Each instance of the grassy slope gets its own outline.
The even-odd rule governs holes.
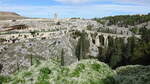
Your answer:
[[[115,74],[113,70],[107,65],[101,62],[94,60],[84,60],[77,63],[73,64],[70,66],[61,67],[58,63],[52,60],[48,60],[50,61],[42,62],[41,64],[37,65],[35,65],[31,67],[27,70],[20,71],[20,72],[13,75],[11,77],[10,81],[3,84],[30,84],[32,81],[32,84],[105,84],[110,82],[112,81],[107,78],[110,78]]]
[[[8,78],[9,77],[3,78],[5,77],[0,77],[5,83],[2,84],[150,84],[150,66],[146,66],[134,65],[124,66],[119,68],[115,70],[112,70],[109,66],[104,63],[100,62],[99,61],[90,59],[91,60],[83,60],[69,66],[60,66],[59,62],[52,60],[42,62],[38,62],[27,70],[22,70],[17,73],[14,74]]]

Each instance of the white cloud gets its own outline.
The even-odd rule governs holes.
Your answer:
[[[130,4],[143,5],[150,5],[150,0],[111,0],[114,2],[123,3]]]
[[[67,5],[57,5],[53,6],[0,6],[0,10],[11,11],[13,11],[25,16],[40,17],[52,17],[54,13],[58,13],[60,17],[64,18],[65,17],[80,17],[89,18],[100,17],[113,15],[128,14],[137,14],[148,13],[150,9],[150,7],[148,6],[137,6],[121,5],[84,5],[80,6],[72,5],[74,6],[69,5],[65,6]]]
[[[123,4],[131,4],[144,5],[150,5],[150,0],[51,0],[49,1],[54,1],[62,3],[73,4],[80,4],[85,3],[98,2],[98,3],[105,2],[120,3]],[[10,3],[15,2],[19,0],[0,0],[0,4],[1,3],[5,4],[3,3],[8,4],[12,4]],[[30,0],[26,0],[27,2]],[[45,0],[45,1],[46,1],[47,0]],[[108,3],[106,3],[106,4],[107,4]]]
[[[21,5],[23,4],[19,5],[12,6],[11,3],[7,4],[5,3],[4,5],[3,1],[13,1],[11,0],[0,0],[0,11],[9,11],[16,12],[22,15],[30,17],[52,17],[54,13],[58,13],[60,16],[61,17],[79,17],[90,18],[99,17],[122,14],[137,14],[148,13],[150,10],[150,5],[145,5],[146,4],[150,4],[150,0],[56,0],[54,1],[58,1],[62,3],[71,3],[71,5],[68,4],[66,5],[58,5],[44,6],[38,5],[40,6],[35,6]],[[73,4],[88,3],[93,2],[95,1],[99,2],[104,1],[111,1],[117,3],[127,3],[123,5],[110,4],[104,3],[106,4],[97,4],[99,3],[92,4],[72,5]],[[128,5],[126,4],[130,3],[139,4],[137,5]],[[143,3],[144,5],[142,5]]]
[[[77,4],[89,2],[93,2],[97,0],[53,0],[55,1],[63,3],[66,3]]]
[[[123,5],[123,3],[127,4],[131,4],[144,5],[150,5],[150,0],[52,0],[55,1],[62,3],[67,3],[71,4],[69,3],[73,4],[77,4],[91,2],[109,2],[118,3],[122,3]]]

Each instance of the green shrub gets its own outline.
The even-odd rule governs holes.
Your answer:
[[[117,74],[117,76],[115,78],[117,83],[120,84],[150,84],[150,66],[146,66],[136,65],[131,65],[127,66],[121,67],[116,70]]]
[[[5,83],[3,82],[7,82],[11,80],[11,78],[7,76],[1,76],[0,74],[0,84]]]
[[[111,82],[109,82],[113,80],[113,75],[115,75],[115,72],[107,65],[103,63],[96,60],[95,60],[89,59],[91,60],[82,60],[76,63],[69,66],[60,66],[59,62],[58,64],[54,62],[51,60],[43,62],[38,66],[34,65],[29,68],[29,69],[18,73],[13,75],[12,78],[12,80],[5,83],[3,84],[30,84],[32,81],[32,84],[52,84],[50,83],[59,84],[111,84]]]

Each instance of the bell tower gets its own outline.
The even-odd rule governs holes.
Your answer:
[[[56,13],[54,13],[54,19],[58,19],[58,14]]]

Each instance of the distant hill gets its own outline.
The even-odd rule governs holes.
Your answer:
[[[150,14],[145,14],[141,15],[137,14],[139,15],[124,15],[112,16],[101,18],[95,18],[96,21],[101,23],[105,24],[105,20],[106,21],[108,26],[113,25],[117,25],[121,27],[123,26],[126,27],[129,25],[131,26],[135,26],[139,24],[146,23],[150,21]]]
[[[10,20],[19,19],[23,19],[28,18],[23,16],[22,16],[14,12],[8,12],[0,11],[0,20]]]

